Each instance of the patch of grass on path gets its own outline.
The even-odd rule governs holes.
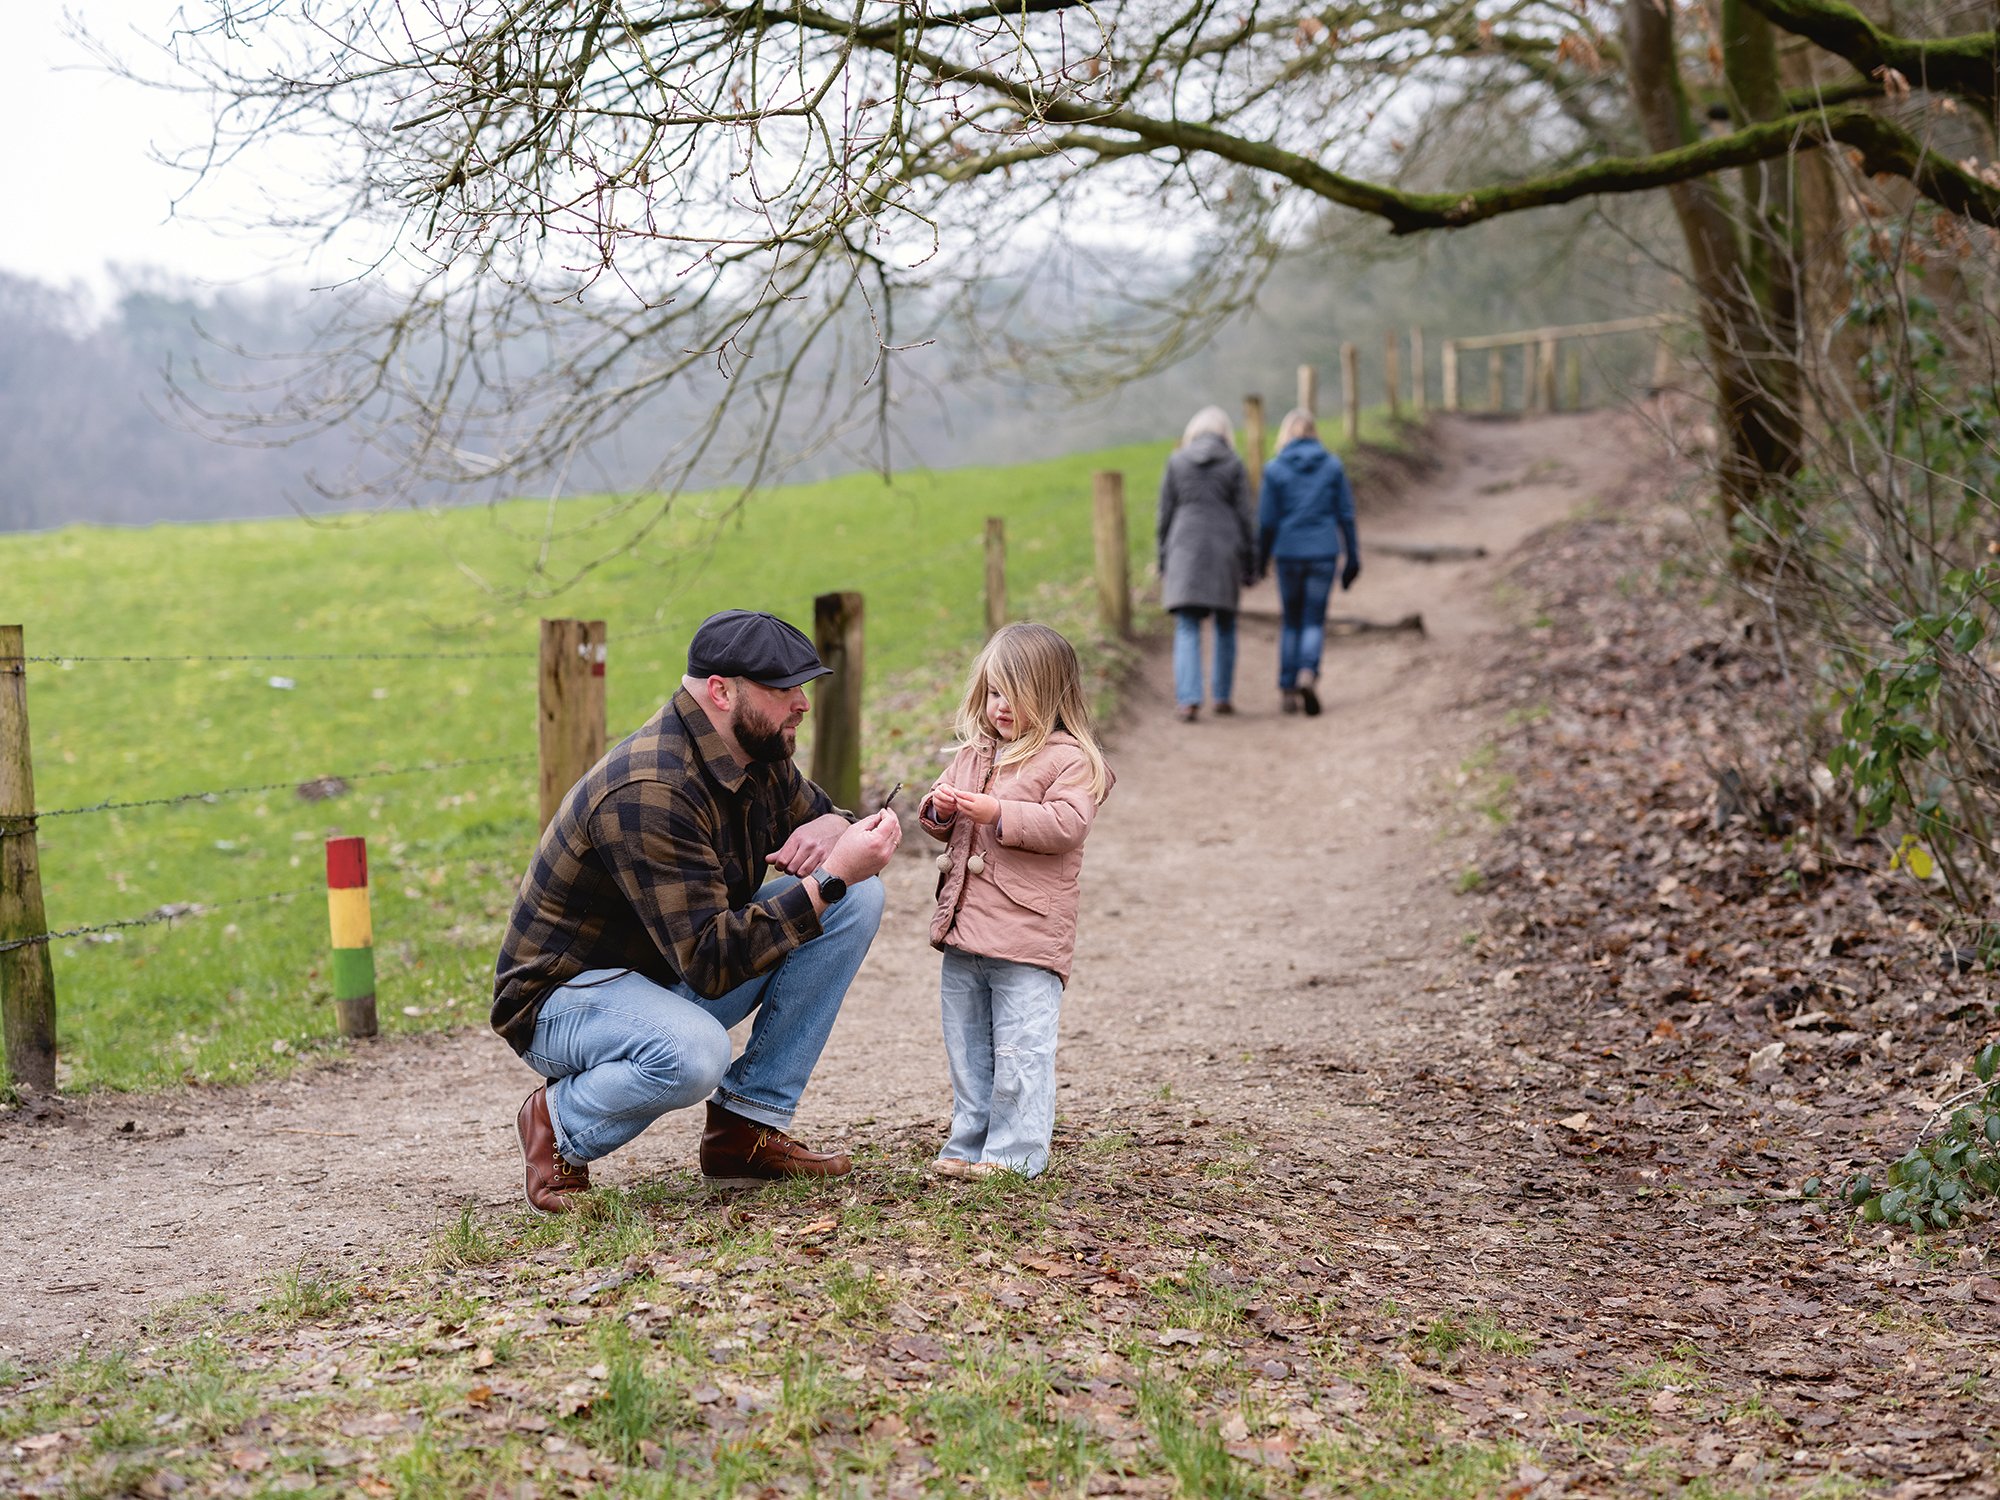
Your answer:
[[[1476,1435],[1392,1361],[1349,1335],[1343,1272],[1311,1258],[1312,1224],[1269,1233],[1270,1200],[1202,1173],[1204,1150],[1064,1151],[1049,1178],[945,1185],[922,1175],[934,1142],[909,1136],[876,1151],[847,1183],[721,1194],[685,1174],[594,1198],[570,1220],[460,1217],[441,1230],[425,1264],[363,1282],[333,1282],[301,1267],[250,1314],[161,1318],[141,1348],[88,1355],[0,1388],[0,1489],[19,1494],[221,1493],[468,1497],[526,1481],[537,1490],[642,1497],[749,1493],[1267,1496],[1307,1491],[1384,1497],[1477,1497],[1504,1490],[1528,1454],[1509,1438]],[[1496,1369],[1506,1355],[1467,1343],[1457,1354]]]

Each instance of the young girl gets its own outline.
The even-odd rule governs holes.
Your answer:
[[[976,659],[955,726],[961,748],[917,810],[923,829],[945,844],[930,938],[943,953],[940,1002],[954,1098],[951,1134],[933,1169],[943,1176],[976,1176],[1010,1168],[1032,1177],[1045,1169],[1053,1127],[1057,1020],[1074,948],[1082,845],[1113,780],[1092,730],[1077,657],[1065,637],[1045,626],[1020,622],[1000,629]]]

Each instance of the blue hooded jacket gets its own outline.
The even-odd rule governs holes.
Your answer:
[[[1259,567],[1274,558],[1288,560],[1358,558],[1354,502],[1343,464],[1315,438],[1300,437],[1287,444],[1263,470],[1259,523]]]

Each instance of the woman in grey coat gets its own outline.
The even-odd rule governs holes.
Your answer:
[[[1185,722],[1197,718],[1202,700],[1201,620],[1214,620],[1213,701],[1217,715],[1231,714],[1239,587],[1251,580],[1256,546],[1246,471],[1234,448],[1232,424],[1223,409],[1211,405],[1198,412],[1188,423],[1179,447],[1168,460],[1161,484],[1157,528],[1163,607],[1175,614],[1174,669],[1178,716]]]

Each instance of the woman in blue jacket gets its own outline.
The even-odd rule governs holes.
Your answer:
[[[1360,572],[1352,491],[1342,463],[1319,442],[1312,414],[1296,409],[1287,414],[1278,428],[1279,454],[1264,468],[1259,521],[1259,573],[1275,561],[1282,613],[1278,683],[1284,712],[1317,715],[1322,707],[1317,693],[1328,601],[1336,575],[1343,590],[1350,587]]]

